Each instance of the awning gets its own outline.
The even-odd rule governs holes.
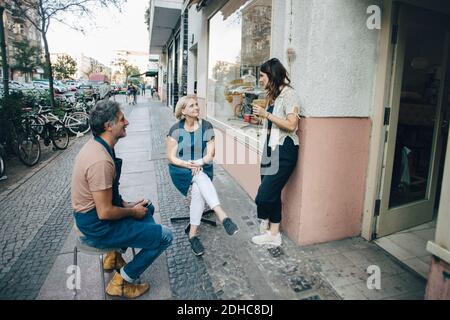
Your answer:
[[[225,20],[234,13],[241,7],[251,0],[231,0],[227,2],[220,11],[222,12],[223,18]]]
[[[193,5],[196,4],[196,8],[198,12],[199,11],[208,4],[209,0],[190,0],[188,4],[188,8],[189,8]]]
[[[89,77],[89,81],[94,82],[109,82],[109,78],[105,75],[100,73],[94,73],[96,74],[91,74]]]
[[[162,50],[171,36],[174,29],[181,15],[182,0],[178,1],[152,1],[152,6],[150,9],[150,22],[149,26],[150,40],[150,54],[162,54]]]
[[[151,69],[149,70],[145,73],[146,78],[147,77],[154,77],[158,75],[158,70],[154,70]]]

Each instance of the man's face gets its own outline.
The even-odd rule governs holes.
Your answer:
[[[116,118],[116,123],[111,126],[113,136],[118,140],[126,136],[126,127],[127,127],[129,123],[126,119],[122,111],[118,111]]]

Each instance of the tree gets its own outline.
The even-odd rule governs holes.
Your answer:
[[[67,55],[63,55],[59,57],[53,67],[55,74],[56,79],[61,80],[68,79],[72,79],[75,74],[77,70],[77,63],[71,56]]]
[[[15,41],[13,43],[14,51],[12,55],[13,61],[10,68],[21,71],[26,74],[30,74],[42,65],[40,51],[40,47],[30,45],[30,42],[26,39]]]
[[[3,1],[0,5],[0,41],[1,57],[3,74],[3,78],[4,94],[5,100],[7,100],[9,95],[9,79],[8,77],[9,73],[9,69],[7,56],[6,51],[6,45],[5,36],[4,21],[3,17],[5,8]]]
[[[55,106],[53,72],[50,57],[49,45],[47,37],[47,33],[50,25],[53,20],[60,22],[76,30],[81,30],[74,21],[72,26],[67,21],[69,20],[61,18],[64,14],[92,17],[95,8],[102,7],[107,7],[112,5],[120,9],[123,0],[11,0],[10,10],[16,11],[19,16],[21,16],[30,22],[41,34],[44,45],[45,56],[45,60],[49,74],[49,81],[51,104],[53,108]]]
[[[115,64],[115,65],[120,67],[121,69],[121,71],[120,71],[122,75],[125,79],[125,83],[128,83],[129,76],[138,75],[140,74],[139,68],[135,66],[128,63],[127,60],[123,59],[119,59]]]

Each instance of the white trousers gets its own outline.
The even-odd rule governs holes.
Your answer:
[[[205,208],[205,200],[211,209],[212,209],[221,204],[220,203],[216,190],[212,182],[208,176],[202,171],[193,177],[192,184],[191,196],[190,215],[190,224],[196,226],[200,225],[202,216]]]

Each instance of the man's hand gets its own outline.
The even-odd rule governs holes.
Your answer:
[[[143,219],[147,213],[147,207],[144,206],[148,204],[148,201],[146,200],[143,201],[138,203],[133,207],[133,211],[134,211],[133,217],[137,219]]]
[[[138,204],[141,203],[143,203],[144,206],[145,204],[149,205],[153,203],[150,200],[146,199],[140,199],[140,200],[133,202],[123,202],[123,206],[126,208],[132,208]]]

